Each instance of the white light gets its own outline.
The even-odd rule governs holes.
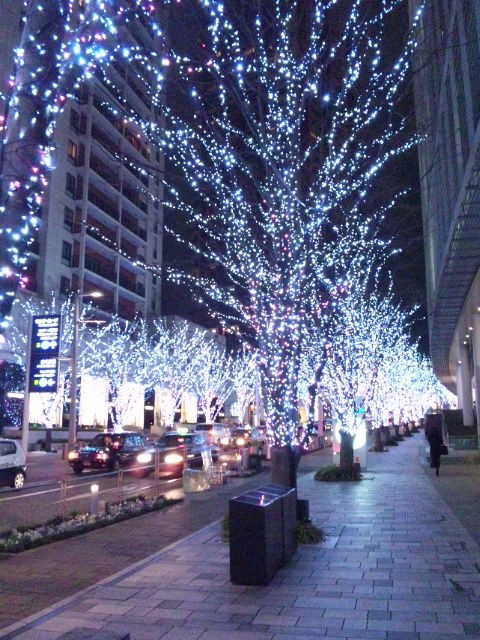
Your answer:
[[[141,464],[145,464],[151,462],[153,458],[151,453],[145,452],[143,452],[137,456],[137,462]]]
[[[167,454],[165,457],[165,463],[171,465],[178,464],[183,462],[183,456],[177,453],[170,453],[172,454]]]

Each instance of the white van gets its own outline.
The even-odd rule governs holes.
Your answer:
[[[20,443],[15,440],[0,438],[0,485],[8,485],[13,488],[18,489],[23,487],[26,477],[26,456]]]

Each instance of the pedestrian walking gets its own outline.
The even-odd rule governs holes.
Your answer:
[[[438,477],[439,473],[440,463],[443,445],[442,415],[437,413],[437,414],[431,413],[433,414],[427,414],[425,418],[425,436],[429,443],[430,447],[430,467],[436,469],[436,474]]]

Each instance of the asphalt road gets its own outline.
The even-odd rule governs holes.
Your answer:
[[[63,460],[59,454],[40,452],[27,456],[27,481],[23,490],[15,491],[7,487],[0,489],[0,533],[19,526],[31,526],[43,523],[59,515],[65,516],[72,512],[92,512],[92,500],[91,485],[98,485],[98,508],[103,511],[105,503],[111,503],[139,494],[148,495],[162,493],[170,497],[183,496],[183,485],[181,479],[155,479],[153,473],[145,478],[127,471],[119,476],[115,473],[88,471],[79,476],[74,475],[67,461]],[[304,456],[301,465],[303,472],[318,468],[320,459],[322,466],[331,463],[332,449],[315,452],[315,456]]]

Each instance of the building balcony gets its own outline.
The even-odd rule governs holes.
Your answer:
[[[97,208],[105,213],[118,222],[119,217],[117,205],[112,201],[104,197],[94,188],[89,185],[88,194],[88,200]]]
[[[113,266],[108,266],[99,262],[97,259],[89,255],[85,255],[84,261],[84,265],[85,269],[111,282],[116,283],[117,277],[115,270]]]
[[[119,190],[120,186],[120,182],[119,177],[115,170],[109,167],[98,159],[98,158],[92,155],[90,159],[90,169],[117,191]]]
[[[148,212],[148,206],[145,202],[141,200],[139,193],[135,190],[129,187],[124,183],[122,190],[122,195],[126,197],[132,204],[138,208],[143,212],[147,214]]]
[[[119,285],[125,289],[143,298],[145,297],[145,286],[141,283],[137,282],[124,274],[120,273],[119,280]]]
[[[146,230],[138,226],[138,224],[127,217],[126,218],[122,210],[122,220],[121,225],[130,231],[146,242],[147,238]]]
[[[86,235],[92,238],[106,247],[116,252],[116,242],[115,238],[93,227],[86,225]]]

